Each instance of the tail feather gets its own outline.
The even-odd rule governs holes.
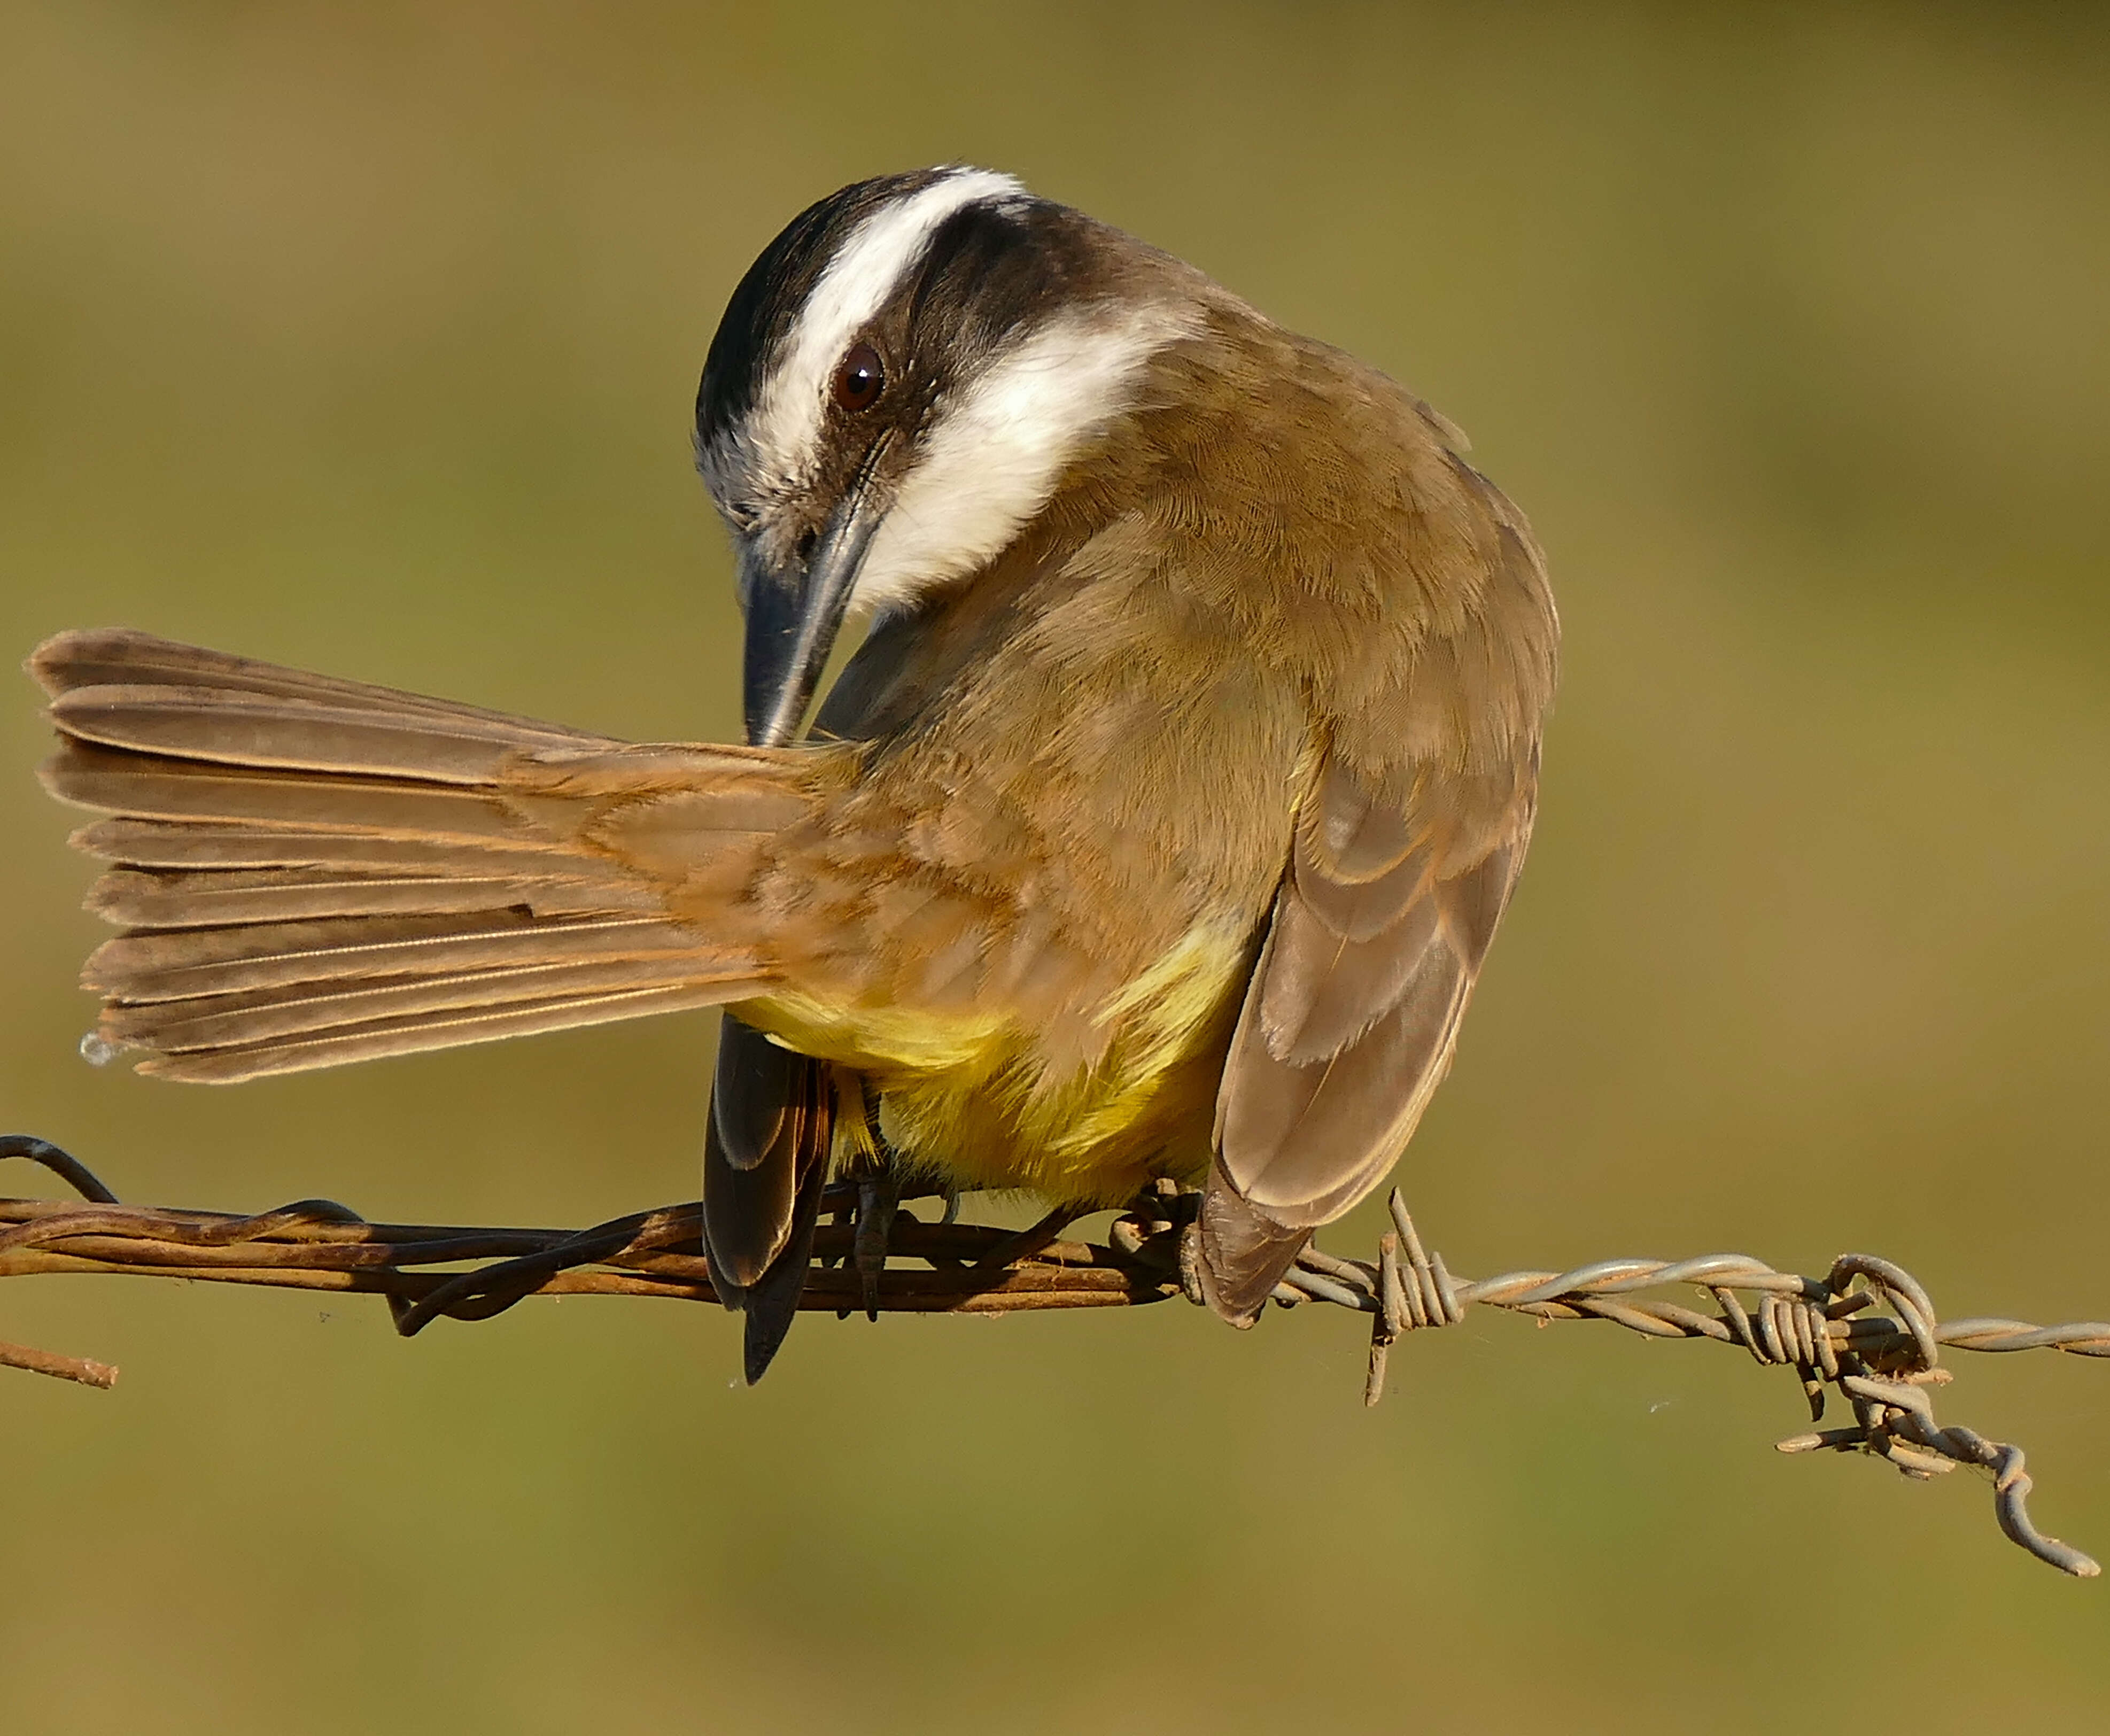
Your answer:
[[[563,726],[378,686],[300,671],[183,644],[126,629],[88,629],[60,633],[33,652],[28,669],[48,694],[56,700],[80,688],[159,685],[197,687],[230,696],[250,695],[346,706],[404,718],[432,717],[509,726],[523,742],[530,738],[558,745],[619,745],[607,738]]]
[[[115,924],[147,927],[192,927],[407,913],[475,913],[509,900],[524,903],[537,916],[586,914],[618,909],[656,913],[663,908],[653,889],[606,880],[561,878],[545,873],[360,875],[336,869],[289,868],[206,873],[111,871],[97,882],[87,908]]]
[[[684,986],[600,994],[473,1009],[443,1018],[425,1014],[403,1022],[384,1022],[297,1040],[242,1048],[154,1054],[137,1067],[141,1074],[191,1082],[233,1083],[260,1077],[338,1066],[363,1061],[722,1004],[728,998],[722,989]]]
[[[197,882],[229,877],[218,871],[278,869],[297,873],[412,876],[457,879],[472,872],[504,877],[517,884],[591,882],[612,888],[636,882],[636,865],[611,857],[534,847],[467,844],[455,840],[304,830],[301,827],[115,818],[79,828],[68,841],[85,854],[143,869],[206,869],[216,871]],[[472,862],[463,853],[472,846],[479,851]]]
[[[269,826],[275,823],[296,827],[451,843],[562,849],[560,839],[539,840],[491,794],[454,786],[337,773],[327,766],[294,771],[253,769],[135,752],[73,741],[44,765],[41,773],[50,793],[69,804],[137,819]]]
[[[101,1034],[151,1052],[140,1071],[188,1080],[227,1081],[745,999],[772,979],[767,945],[740,893],[772,832],[808,812],[820,791],[813,750],[628,745],[532,721],[114,632],[62,635],[32,659],[64,744],[44,772],[54,795],[107,816],[75,834],[76,845],[115,864],[92,892],[88,906],[124,929],[89,959],[84,980],[106,997]]]
[[[511,910],[486,911],[464,916],[446,913],[401,918],[344,918],[323,922],[247,924],[229,928],[146,931],[108,941],[92,954],[83,972],[86,985],[122,1000],[177,1000],[262,989],[294,990],[308,984],[401,977],[455,977],[468,972],[601,963],[608,959],[650,957],[696,962],[701,938],[695,928],[635,915],[581,921],[540,922]]]
[[[541,1000],[626,995],[645,990],[688,987],[698,991],[751,984],[751,972],[733,968],[716,980],[700,974],[691,958],[612,959],[592,966],[569,963],[376,983],[363,978],[323,995],[249,991],[202,997],[172,1004],[117,1004],[103,1022],[111,1040],[126,1041],[142,1031],[165,1053],[223,1048],[246,1048],[294,1037],[308,1038],[345,1027],[399,1022],[418,1015],[465,1013],[479,1008],[520,1007]]]
[[[531,743],[577,750],[577,741],[526,735],[517,724],[429,713],[391,714],[374,709],[185,687],[130,684],[75,689],[54,699],[48,710],[55,723],[75,741],[212,763],[254,768],[328,768],[336,775],[412,779],[473,786],[489,785]]]
[[[308,831],[347,831],[384,837],[419,837],[455,844],[531,844],[500,803],[455,786],[331,774],[326,768],[309,772],[253,772],[74,742],[43,764],[44,786],[61,801],[143,821],[208,821],[242,825],[292,825]]]

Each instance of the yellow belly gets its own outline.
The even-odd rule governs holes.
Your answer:
[[[784,994],[739,1006],[740,1016],[799,1051],[857,1068],[881,1093],[881,1130],[892,1146],[960,1188],[1030,1189],[1061,1201],[1121,1204],[1157,1174],[1198,1181],[1209,1163],[1209,1139],[1220,1069],[1244,990],[1247,942],[1209,927],[1192,931],[1157,963],[1088,1012],[1098,1040],[1089,1062],[1056,1063],[1040,1037],[1007,1007],[989,1006],[937,1013],[905,1007],[831,1004],[804,995]]]

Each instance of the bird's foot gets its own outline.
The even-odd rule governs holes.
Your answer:
[[[857,1201],[851,1261],[857,1275],[867,1319],[877,1320],[880,1276],[885,1269],[892,1229],[900,1205],[901,1190],[899,1181],[883,1172],[861,1174],[857,1179]]]

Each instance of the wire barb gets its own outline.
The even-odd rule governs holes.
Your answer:
[[[1853,1424],[1780,1441],[1780,1452],[1860,1451],[1921,1480],[1966,1466],[1990,1472],[2002,1532],[2035,1557],[2078,1577],[2100,1571],[2092,1557],[2036,1529],[2026,1506],[2032,1485],[2021,1448],[1935,1419],[1931,1392],[1951,1379],[1939,1361],[1943,1348],[2002,1353],[2036,1348],[2110,1358],[2110,1321],[2045,1326],[1992,1317],[1941,1323],[1924,1288],[1903,1267],[1868,1254],[1842,1254],[1822,1279],[1779,1271],[1745,1254],[1601,1261],[1559,1272],[1519,1270],[1478,1280],[1456,1277],[1425,1245],[1396,1189],[1374,1262],[1306,1248],[1273,1294],[1282,1308],[1320,1301],[1372,1316],[1365,1404],[1382,1398],[1391,1348],[1409,1331],[1456,1325],[1475,1304],[1554,1320],[1602,1319],[1648,1337],[1712,1340],[1740,1348],[1761,1366],[1792,1367],[1818,1421],[1829,1392],[1851,1407]],[[336,1202],[310,1199],[251,1216],[124,1205],[86,1167],[47,1140],[0,1135],[0,1154],[39,1163],[88,1203],[0,1198],[0,1277],[42,1272],[120,1272],[383,1295],[400,1335],[412,1336],[437,1318],[484,1320],[537,1294],[626,1294],[716,1302],[695,1203],[627,1215],[582,1231],[374,1224]],[[858,1181],[852,1176],[831,1187],[800,1308],[838,1312],[993,1312],[1203,1300],[1193,1265],[1199,1194],[1160,1180],[1112,1221],[1103,1244],[1066,1239],[1078,1212],[1058,1208],[1023,1231],[955,1221],[955,1202],[935,1193],[902,1196],[882,1245],[854,1222]],[[106,1388],[117,1376],[106,1365],[0,1343],[0,1364]],[[1716,1312],[1643,1292],[1695,1288]],[[905,1208],[920,1199],[938,1200],[944,1216],[927,1221]]]

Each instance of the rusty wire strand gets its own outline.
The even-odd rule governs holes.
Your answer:
[[[1990,1472],[2002,1531],[2035,1557],[2078,1577],[2100,1571],[2092,1557],[2036,1529],[2026,1506],[2032,1486],[2021,1448],[1935,1420],[1931,1389],[1949,1382],[1941,1348],[1999,1353],[2043,1348],[2110,1358],[2110,1321],[2047,1326],[1990,1317],[1940,1322],[1924,1288],[1903,1267],[1870,1255],[1842,1254],[1822,1279],[1785,1273],[1744,1254],[1600,1261],[1562,1271],[1516,1271],[1478,1280],[1457,1277],[1424,1245],[1397,1190],[1374,1262],[1306,1249],[1273,1295],[1283,1308],[1320,1301],[1373,1317],[1365,1403],[1379,1402],[1391,1348],[1405,1332],[1456,1324],[1477,1303],[1551,1320],[1604,1319],[1648,1337],[1708,1339],[1740,1347],[1760,1364],[1794,1369],[1818,1422],[1830,1391],[1845,1400],[1854,1423],[1780,1441],[1780,1452],[1859,1451],[1884,1458],[1905,1475],[1922,1480],[1963,1465]],[[381,1294],[405,1337],[438,1318],[487,1319],[532,1294],[624,1294],[715,1301],[695,1203],[629,1215],[582,1231],[373,1224],[335,1201],[306,1199],[252,1216],[123,1205],[85,1167],[48,1141],[0,1135],[0,1158],[19,1156],[46,1167],[88,1203],[0,1198],[0,1277],[42,1272],[116,1272]],[[898,1213],[875,1266],[869,1231],[853,1222],[858,1183],[848,1181],[827,1200],[839,1220],[819,1228],[802,1308],[837,1312],[994,1312],[1202,1299],[1193,1267],[1197,1194],[1162,1181],[1112,1221],[1103,1244],[1065,1238],[1075,1213],[1057,1210],[1023,1231],[953,1221]],[[99,1362],[0,1343],[0,1364],[106,1388],[117,1371]],[[1696,1288],[1718,1312],[1641,1293],[1672,1286]]]

